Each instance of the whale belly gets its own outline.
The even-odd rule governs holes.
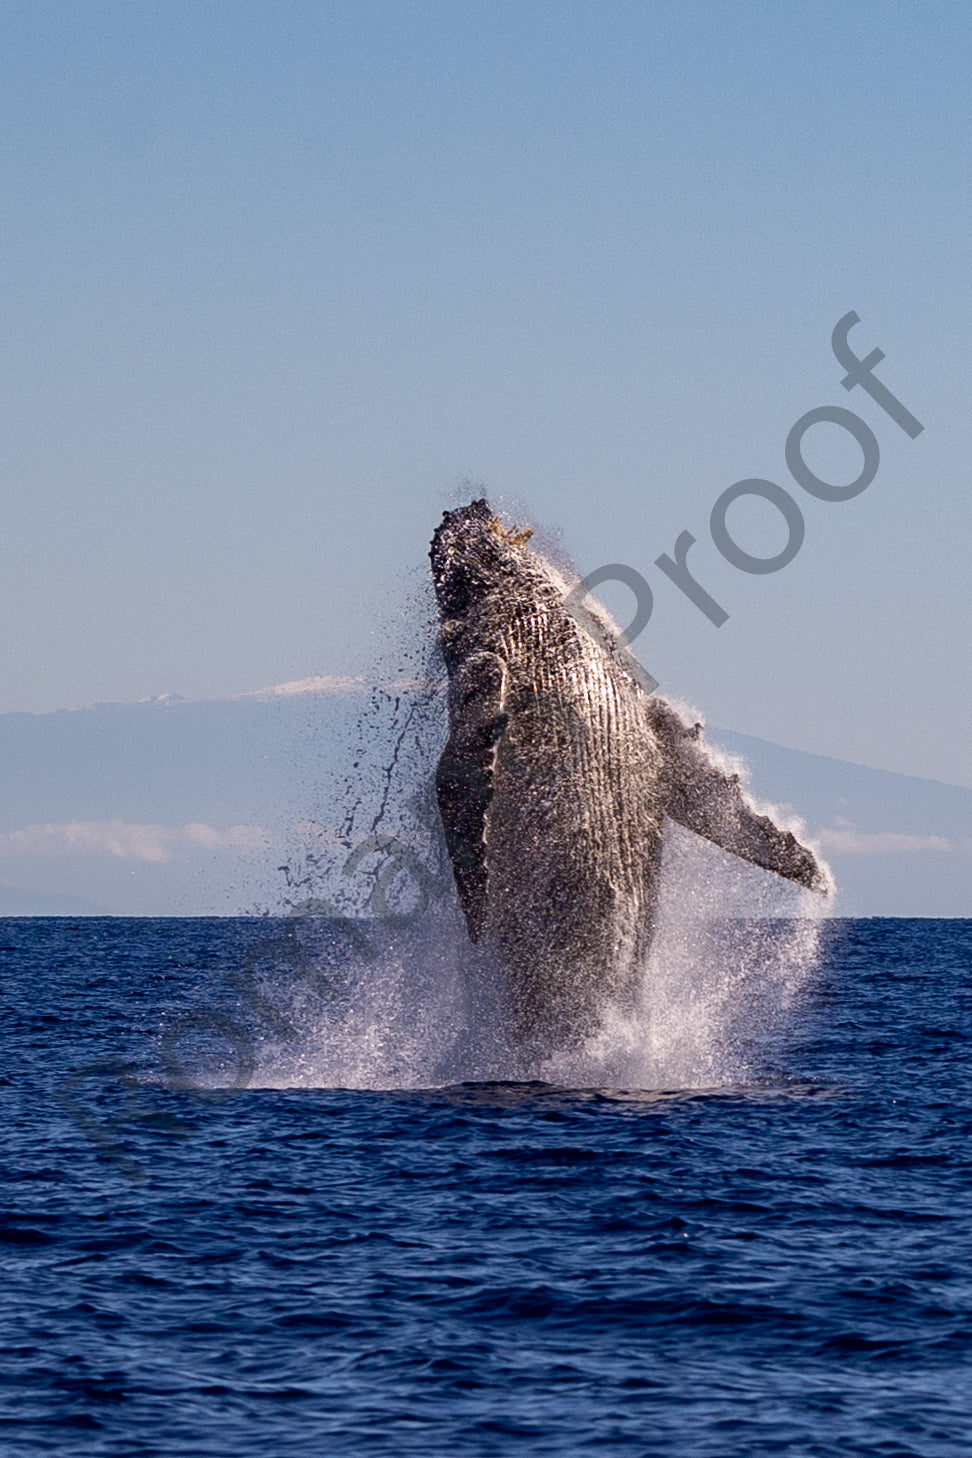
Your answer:
[[[519,1037],[562,1045],[595,1031],[607,1002],[631,1002],[651,933],[661,852],[661,754],[647,725],[632,739],[602,681],[590,698],[575,681],[567,690],[514,693],[507,707],[507,722],[497,749],[485,829],[487,897],[483,939],[505,970],[512,1031]]]

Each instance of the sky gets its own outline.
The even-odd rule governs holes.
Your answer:
[[[475,493],[545,529],[584,573],[620,562],[649,582],[655,608],[634,649],[662,688],[727,729],[865,765],[972,787],[969,571],[970,128],[968,81],[972,10],[960,3],[621,3],[322,0],[0,4],[1,336],[0,712],[50,710],[171,693],[209,700],[315,675],[365,675],[421,618],[402,607],[426,589],[428,539],[442,511]],[[853,411],[876,439],[880,460],[870,485],[845,501],[820,500],[793,479],[784,450],[793,425],[819,406]],[[743,572],[716,550],[709,515],[727,488],[747,479],[774,482],[800,510],[803,545],[775,572]],[[830,335],[851,310],[853,354],[885,353],[873,372],[925,427],[912,439],[861,386],[845,391]],[[754,558],[782,554],[790,530],[774,503],[750,493],[726,510],[729,537]],[[806,466],[834,486],[858,477],[862,452],[845,428],[825,421],[803,437]],[[691,570],[728,616],[717,628],[654,564],[689,531]],[[634,613],[629,590],[616,584],[601,593],[623,623]]]

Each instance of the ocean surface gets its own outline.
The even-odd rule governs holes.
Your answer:
[[[824,921],[794,974],[805,928],[782,922],[716,928],[701,959],[682,957],[678,993],[637,1028],[610,1033],[624,1047],[534,1078],[503,1077],[502,1057],[436,988],[444,975],[425,958],[377,978],[362,928],[249,920],[0,920],[0,993],[3,997],[0,1448],[2,1455],[583,1455],[968,1457],[972,1436],[972,921]]]

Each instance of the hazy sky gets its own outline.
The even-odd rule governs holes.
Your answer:
[[[466,478],[555,531],[582,571],[622,561],[649,579],[656,607],[636,651],[665,689],[695,703],[715,724],[860,763],[972,785],[972,677],[969,670],[970,236],[972,8],[963,3],[546,3],[139,0],[0,5],[2,125],[0,470],[3,494],[0,711],[48,709],[170,692],[212,698],[317,673],[367,672],[405,595],[422,579],[431,530]],[[801,507],[806,539],[790,564],[773,573],[742,573],[714,549],[708,517],[719,494],[744,477],[773,480]],[[868,489],[842,503],[817,500],[794,482],[783,458],[788,431],[808,410],[835,405],[856,413],[876,436],[881,462]],[[875,373],[926,427],[913,440],[860,388],[844,391],[830,331],[851,310],[862,320],[848,337],[856,355],[885,351]],[[689,562],[730,618],[718,629],[653,565],[685,529],[698,539]],[[787,531],[777,507],[751,496],[730,509],[730,533],[754,557],[781,551]],[[807,464],[835,484],[858,475],[861,451],[838,426],[819,424],[803,443]],[[608,596],[622,619],[632,612],[621,588]]]

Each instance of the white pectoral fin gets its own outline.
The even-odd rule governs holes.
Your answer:
[[[505,724],[506,666],[497,655],[482,653],[465,662],[450,684],[450,735],[436,771],[437,799],[458,893],[472,941],[478,940],[486,913],[487,872],[486,863],[486,816],[492,796],[496,746]]]
[[[665,750],[668,767],[666,813],[682,826],[752,864],[820,893],[830,890],[830,880],[812,852],[788,830],[784,830],[748,803],[737,776],[730,774],[710,757],[702,738],[700,726],[689,727],[668,705],[656,700],[655,728]]]

